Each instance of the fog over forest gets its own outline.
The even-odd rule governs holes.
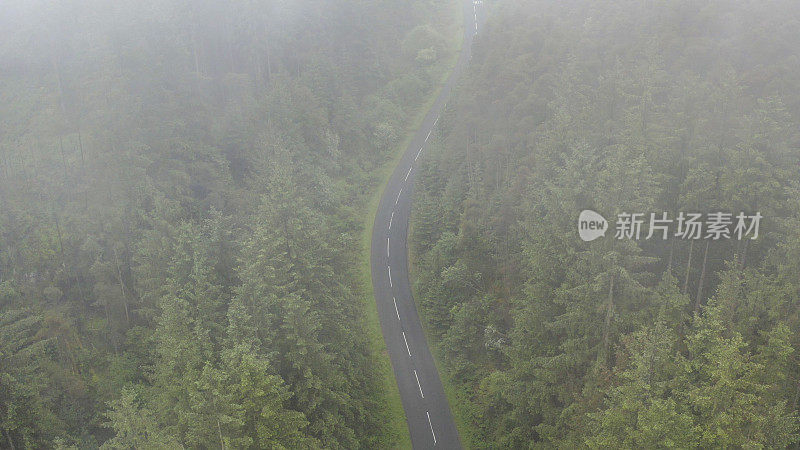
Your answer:
[[[794,0],[605,1],[579,0],[126,0],[6,0],[0,8],[0,449],[88,449],[237,448],[258,449],[509,448],[800,448],[800,3]],[[606,227],[587,239],[582,216]]]

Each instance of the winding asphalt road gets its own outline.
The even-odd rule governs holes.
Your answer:
[[[394,171],[383,193],[373,225],[371,248],[371,270],[374,292],[383,334],[403,404],[413,448],[418,449],[438,448],[449,449],[460,449],[461,445],[457,429],[436,367],[427,343],[411,292],[408,275],[407,246],[408,223],[416,166],[439,121],[439,117],[453,88],[469,62],[472,42],[483,22],[483,5],[481,0],[458,0],[463,2],[464,18],[464,31],[462,51],[453,70]]]

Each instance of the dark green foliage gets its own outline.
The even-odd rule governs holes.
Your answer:
[[[442,33],[452,31],[453,9],[446,3],[351,0],[255,1],[236,2],[161,0],[123,3],[68,1],[56,5],[14,0],[0,14],[0,339],[0,447],[24,448],[380,448],[394,444],[380,381],[365,330],[356,265],[366,195],[378,188],[375,173],[388,160],[405,131],[403,127],[434,86],[452,52]],[[422,50],[424,62],[413,62]]]
[[[798,444],[800,300],[798,269],[798,209],[800,93],[800,62],[794,49],[800,48],[800,9],[795,2],[591,2],[508,1],[499,5],[478,40],[469,74],[441,122],[439,148],[428,151],[415,192],[412,237],[417,295],[453,383],[475,447],[491,448],[780,448]],[[621,212],[760,212],[765,216],[758,241],[690,241],[677,239],[613,240],[615,217]],[[576,218],[582,209],[598,210],[613,222],[607,238],[584,244],[577,236]]]

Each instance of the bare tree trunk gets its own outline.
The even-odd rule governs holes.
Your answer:
[[[706,241],[706,246],[704,254],[703,262],[699,284],[694,308],[696,312],[699,310],[702,299],[703,290],[705,277],[706,273],[706,269],[707,259],[710,241]]]
[[[648,387],[651,393],[652,393],[653,389],[653,381],[655,369],[655,351],[651,351],[650,355],[648,375]]]
[[[67,186],[68,178],[68,172],[66,160],[63,145],[63,137],[59,137],[60,143],[59,142],[60,151],[60,155],[61,155],[64,174],[64,181],[65,187]]]
[[[269,86],[271,82],[272,75],[271,64],[271,59],[269,49],[269,45],[267,45],[266,61],[267,65],[267,86]]]
[[[222,450],[225,450],[225,444],[222,433],[221,429],[221,425],[219,419],[217,419],[217,423],[219,436]]]
[[[746,240],[744,243],[743,249],[741,253],[740,270],[744,270],[746,263],[747,252],[748,248],[749,240]]]
[[[288,222],[285,216],[280,218],[282,219],[282,223],[285,239],[285,248],[287,255],[288,260],[294,260],[292,253],[292,249],[290,243],[290,234],[288,230]]]
[[[688,285],[690,273],[692,257],[693,253],[693,248],[694,240],[691,240],[686,270],[684,283],[683,288],[683,294],[686,294],[688,289]]]
[[[104,310],[107,322],[107,330],[109,334],[109,339],[111,338],[111,334],[110,336],[111,330],[110,316],[109,307],[109,301],[107,296],[104,296],[105,299],[104,304]]]
[[[611,276],[610,280],[608,298],[607,303],[606,314],[603,337],[604,354],[607,358],[610,344],[610,328],[614,306],[614,287],[616,274],[616,270]]]
[[[88,189],[85,182],[86,174],[85,161],[85,157],[84,150],[82,142],[82,135],[80,125],[80,116],[78,119],[77,133],[78,135],[78,144],[80,155],[81,160],[80,183],[80,187],[82,191],[83,202],[84,206],[84,211],[88,210]]]
[[[264,83],[263,74],[263,70],[261,64],[261,58],[260,53],[256,50],[255,55],[256,63],[255,61],[256,71],[256,76],[257,86],[260,91],[263,87]]]
[[[53,213],[55,221],[57,232],[58,239],[61,258],[62,268],[66,269],[65,258],[64,254],[62,234],[60,228],[60,224],[57,213],[55,210],[55,206],[53,206]]]
[[[674,239],[670,239],[670,247],[667,264],[667,272],[671,274],[671,270],[672,266],[674,251],[675,244],[675,240]]]
[[[192,41],[192,46],[194,65],[197,79],[199,81],[201,73],[200,74],[199,57],[198,52],[197,35],[196,26],[193,22],[192,27],[191,37]]]
[[[85,162],[84,151],[82,143],[82,136],[81,131],[79,126],[77,131],[78,137],[78,141],[81,160],[81,170],[84,175],[85,173]]]
[[[54,55],[51,59],[51,63],[56,76],[57,86],[59,94],[59,99],[61,110],[66,118],[66,109],[65,105],[63,87],[62,80],[60,72],[60,67],[57,59]]]
[[[263,35],[265,43],[266,56],[267,74],[267,87],[269,87],[271,80],[272,76],[271,63],[270,49],[269,40],[266,21],[263,21]]]
[[[128,324],[130,323],[129,318],[129,310],[122,274],[120,265],[119,260],[116,249],[113,249],[118,275],[118,279],[121,289],[126,319],[126,323]]]

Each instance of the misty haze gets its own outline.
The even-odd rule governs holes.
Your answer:
[[[800,3],[794,0],[245,0],[5,0],[0,8],[0,449],[753,449],[800,449]]]

